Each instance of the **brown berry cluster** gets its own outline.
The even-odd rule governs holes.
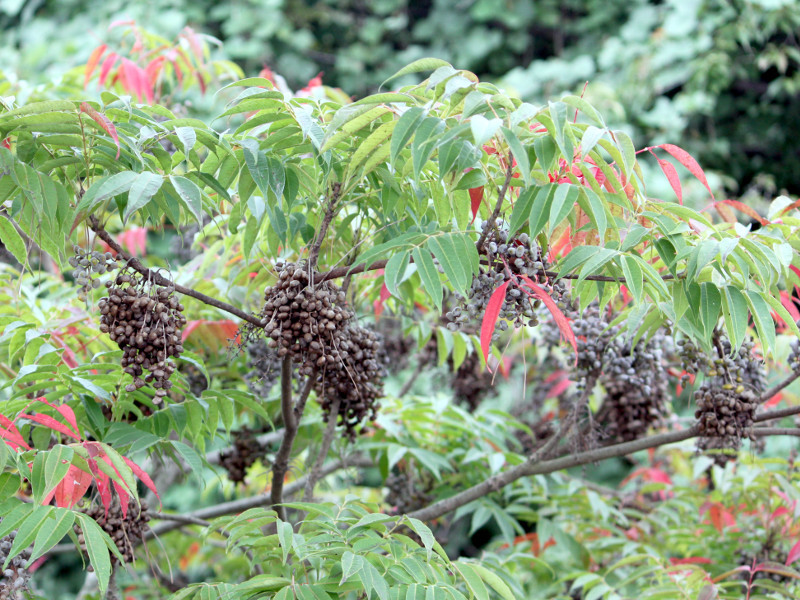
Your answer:
[[[108,334],[123,352],[122,364],[123,370],[134,378],[133,383],[126,385],[126,391],[132,392],[150,383],[156,389],[154,402],[160,403],[173,384],[168,380],[177,367],[171,358],[179,356],[183,352],[181,330],[187,321],[182,314],[184,307],[174,295],[174,289],[143,281],[139,274],[123,272],[113,281],[107,282],[108,296],[100,301],[101,322],[100,330]],[[145,370],[150,371],[143,379],[142,376]]]
[[[407,468],[395,468],[386,479],[384,484],[387,489],[385,501],[391,508],[388,514],[399,515],[408,513],[428,505],[434,499],[431,491],[433,487],[433,480],[420,481],[414,473],[409,473]]]
[[[100,287],[102,282],[96,276],[114,272],[120,265],[110,252],[103,253],[84,249],[77,245],[73,245],[74,256],[68,259],[69,264],[73,267],[72,276],[75,282],[80,288],[78,298],[82,301],[86,301],[91,291]]]
[[[233,434],[233,445],[230,449],[220,453],[220,464],[228,473],[228,478],[235,483],[240,483],[244,481],[247,470],[258,460],[265,456],[265,447],[257,438],[256,432],[247,427],[243,427]]]
[[[2,570],[0,580],[0,600],[22,600],[29,597],[29,586],[30,574],[25,565],[30,557],[30,549],[27,549],[10,560],[8,566]],[[17,532],[14,531],[0,539],[0,565],[4,564],[11,551]]]
[[[315,377],[314,388],[326,417],[335,401],[339,401],[340,423],[345,426],[347,436],[353,440],[356,426],[366,417],[373,419],[380,406],[375,402],[382,394],[382,367],[378,358],[380,343],[375,333],[354,323],[352,311],[345,306],[345,293],[331,282],[314,284],[305,265],[288,263],[280,269],[278,282],[266,289],[263,316],[268,348],[274,348],[279,358],[291,357],[301,375]]]
[[[507,330],[510,322],[514,327],[538,325],[539,321],[536,312],[542,301],[532,296],[519,277],[526,276],[557,300],[567,291],[561,283],[551,281],[546,274],[548,263],[537,244],[533,243],[526,233],[509,236],[508,231],[501,227],[490,230],[481,249],[483,265],[478,276],[473,278],[465,306],[457,306],[446,314],[449,329],[455,331],[468,321],[482,318],[486,308],[495,290],[504,283],[510,281],[499,315],[494,338],[498,338],[501,331]]]
[[[130,502],[127,515],[123,516],[119,498],[115,495],[107,511],[102,504],[95,502],[84,512],[98,523],[103,530],[108,534],[115,543],[125,562],[130,563],[134,561],[135,556],[134,551],[139,540],[143,540],[150,518],[145,501],[140,501],[140,506]],[[86,552],[84,536],[80,527],[76,524],[74,528],[82,549]],[[112,555],[112,562],[118,562],[117,558]]]
[[[493,384],[493,374],[486,368],[481,368],[481,363],[479,355],[473,352],[467,355],[459,367],[452,372],[451,386],[454,392],[456,402],[465,406],[471,411],[475,411],[483,399],[497,391]],[[452,368],[452,357],[450,363]]]
[[[247,345],[247,352],[248,358],[247,363],[248,371],[244,377],[249,390],[260,398],[267,398],[276,382],[280,372],[280,362],[274,349],[268,347],[266,342],[262,339],[257,339]]]
[[[732,354],[730,342],[721,336],[714,346],[714,354],[710,356],[703,354],[700,362],[705,366],[706,379],[694,393],[697,409],[695,413],[702,436],[698,440],[698,450],[738,450],[744,437],[755,441],[752,431],[755,414],[759,406],[760,395],[764,389],[763,361],[753,354],[754,343],[752,339],[744,342],[737,353]],[[723,453],[716,456],[720,464],[727,460]]]

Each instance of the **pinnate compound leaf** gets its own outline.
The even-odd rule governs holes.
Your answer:
[[[502,305],[505,301],[506,291],[510,283],[510,279],[494,290],[487,304],[485,312],[482,320],[481,331],[481,347],[485,363],[488,359],[489,349],[491,344],[492,338]]]
[[[110,136],[115,143],[117,147],[116,159],[119,159],[121,149],[117,132],[113,123],[103,114],[93,108],[86,102],[82,102],[80,106],[80,111],[87,114],[91,118]]]
[[[714,196],[703,170],[694,158],[686,151],[679,147],[672,144],[665,143],[655,147],[661,148],[677,159],[679,163],[688,169],[707,189],[713,200]]]
[[[553,317],[560,332],[564,339],[570,343],[575,353],[575,360],[577,364],[577,342],[569,320],[558,307],[552,297],[547,293],[527,276],[523,275],[521,278],[525,284],[531,291],[534,296],[542,301],[548,309]]]

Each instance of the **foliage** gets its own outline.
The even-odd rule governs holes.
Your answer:
[[[34,543],[31,559],[84,547],[103,593],[113,594],[121,556],[113,524],[143,511],[145,490],[177,488],[181,471],[191,473],[192,506],[168,505],[149,517],[184,571],[198,552],[205,558],[195,586],[154,569],[137,592],[144,598],[175,590],[175,598],[329,597],[558,597],[569,587],[588,598],[637,596],[730,597],[769,584],[761,580],[733,581],[734,547],[710,540],[748,530],[779,538],[752,550],[751,570],[794,578],[791,514],[797,494],[793,465],[710,468],[711,458],[688,459],[685,449],[675,453],[670,471],[650,462],[632,476],[648,481],[631,506],[617,490],[586,485],[563,470],[690,439],[702,433],[692,417],[648,423],[637,439],[622,441],[592,435],[615,396],[596,383],[608,360],[637,353],[660,334],[679,368],[698,369],[735,399],[751,381],[732,380],[728,365],[754,335],[765,359],[786,358],[790,336],[799,336],[791,294],[800,283],[798,203],[784,195],[773,200],[764,216],[742,203],[717,200],[702,168],[686,150],[666,142],[640,149],[582,96],[569,95],[536,107],[439,59],[425,58],[400,69],[393,79],[430,73],[423,81],[352,101],[318,84],[294,95],[267,77],[244,78],[218,91],[229,100],[215,127],[160,104],[142,104],[151,88],[121,86],[139,99],[104,89],[98,102],[56,91],[31,102],[6,99],[0,117],[0,238],[20,267],[3,267],[2,313],[1,535],[18,530],[8,560]],[[406,322],[401,334],[456,369],[470,356],[497,372],[506,359],[524,361],[574,381],[532,409],[536,423],[484,408],[473,414],[426,390],[426,398],[389,388],[375,424],[359,422],[378,390],[372,333],[354,323],[352,312],[379,328],[391,314]],[[260,481],[245,494],[211,482],[208,469],[244,424],[265,432]],[[225,352],[227,338],[232,346],[264,343],[279,364],[281,386],[254,391],[241,375],[255,366]],[[187,262],[143,251],[146,233],[180,232],[194,226]],[[394,475],[423,490],[399,515],[378,498],[378,488]],[[500,539],[475,558],[435,540],[449,529],[469,538],[484,528]],[[459,326],[446,326],[454,304],[468,300],[477,280],[490,288],[486,305]],[[737,441],[797,432],[758,425],[799,411],[756,414],[743,431],[726,432]],[[100,323],[95,303],[116,285],[137,309]],[[157,317],[164,343],[141,339],[142,369],[127,351],[142,322]],[[702,210],[685,205],[679,172],[667,154],[707,192]],[[612,327],[625,340],[616,356],[589,355],[586,342],[602,341]],[[97,520],[73,507],[91,484],[90,474],[105,515]],[[672,191],[662,199],[648,193],[647,160],[661,168]],[[607,319],[589,335],[575,336],[575,324],[590,308]],[[176,529],[183,525],[205,527],[204,544],[193,549]],[[799,374],[794,369],[784,383],[748,395],[764,405]],[[359,466],[373,483],[334,480],[347,465]],[[334,482],[326,501],[313,502],[317,482]],[[354,396],[329,383],[344,372],[351,378]],[[759,218],[758,230],[737,221],[734,209]],[[168,343],[176,359],[175,374],[164,353]],[[108,280],[106,260],[122,265]],[[779,569],[771,550],[788,552]],[[348,336],[335,336],[338,320]]]

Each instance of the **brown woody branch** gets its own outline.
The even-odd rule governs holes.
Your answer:
[[[485,228],[481,234],[477,243],[478,250],[481,249],[489,233],[494,227],[500,212],[513,176],[513,157],[510,151],[507,157],[507,165],[506,176],[502,187],[498,193],[498,200],[490,217],[486,223]]]
[[[339,414],[340,400],[336,399],[331,407],[321,447],[308,476],[304,490],[303,501],[307,501],[311,500],[315,486],[320,477],[322,465],[330,449],[336,429]]]
[[[273,465],[272,473],[271,504],[281,520],[286,521],[285,508],[281,505],[283,501],[284,479],[288,469],[291,452],[298,429],[298,424],[302,416],[306,401],[313,386],[315,374],[308,376],[296,406],[293,406],[292,397],[292,362],[290,357],[285,356],[281,364],[281,409],[284,422],[285,433]]]
[[[258,318],[239,309],[232,305],[201,293],[193,289],[175,283],[165,277],[158,272],[147,268],[140,260],[126,253],[112,236],[104,229],[95,216],[89,216],[90,228],[110,247],[120,256],[124,258],[129,266],[149,280],[159,285],[173,288],[179,293],[196,299],[204,303],[234,315],[258,327],[263,327],[264,323]]]
[[[313,270],[316,266],[320,250],[328,229],[332,221],[341,191],[341,185],[338,181],[332,184],[331,193],[328,199],[326,211],[315,241],[309,253],[309,267]]]
[[[759,399],[759,403],[763,403],[766,402],[778,393],[787,387],[800,377],[800,370],[795,370],[781,382],[772,388],[764,392]]]

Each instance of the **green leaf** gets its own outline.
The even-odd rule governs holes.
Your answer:
[[[350,158],[348,165],[349,172],[353,172],[371,155],[375,153],[377,148],[386,142],[392,134],[397,122],[395,121],[390,121],[381,125],[364,140],[359,145]]]
[[[445,275],[452,285],[454,289],[464,295],[466,295],[468,285],[471,283],[470,273],[471,269],[469,266],[462,263],[461,256],[453,240],[452,236],[446,235],[429,237],[426,245],[442,267]]]
[[[531,170],[528,155],[521,142],[513,132],[507,128],[501,126],[501,131],[510,149],[520,171],[524,182],[526,186],[530,186],[532,181],[531,176]]]
[[[72,528],[75,518],[75,512],[64,508],[54,508],[52,512],[49,516],[45,527],[40,530],[36,537],[31,555],[28,564],[30,564],[44,554],[65,537]]]
[[[175,132],[180,141],[183,146],[184,155],[188,158],[190,152],[195,145],[197,140],[197,136],[193,127],[176,127]]]
[[[766,355],[774,353],[776,340],[774,324],[768,305],[760,293],[749,290],[745,290],[745,297],[749,305],[758,334]]]
[[[390,293],[396,297],[400,297],[397,288],[405,273],[410,259],[410,251],[395,253],[387,262],[384,272],[384,281]]]
[[[631,292],[637,304],[641,303],[643,294],[644,278],[643,272],[641,268],[634,257],[628,256],[622,256],[622,268],[626,282],[626,286]]]
[[[291,524],[281,520],[277,520],[276,523],[279,541],[283,555],[283,561],[285,565],[288,557],[293,545],[293,529]]]
[[[0,240],[13,255],[18,262],[24,266],[27,262],[27,253],[25,247],[24,241],[6,215],[2,215],[0,219]]]
[[[502,124],[502,119],[499,118],[487,119],[482,115],[475,115],[470,120],[470,127],[476,145],[480,147],[488,142],[495,134]]]
[[[710,339],[712,333],[718,322],[721,305],[721,295],[717,286],[709,282],[701,283],[701,293],[700,316],[706,337]]]
[[[578,187],[572,184],[562,183],[564,184],[558,184],[552,200],[548,225],[548,235],[552,232],[574,208],[574,205],[577,200],[579,195],[579,191]]]
[[[441,133],[445,126],[443,121],[435,117],[425,117],[416,130],[412,144],[412,162],[415,176],[419,179],[422,168],[431,156],[435,146],[436,136]]]
[[[459,561],[453,563],[453,567],[461,574],[470,590],[478,600],[489,600],[489,596],[488,591],[480,576],[472,564]]]
[[[544,185],[540,188],[530,188],[539,190],[531,206],[529,218],[530,235],[533,239],[539,234],[547,223],[550,214],[554,196],[559,186],[553,183]]]
[[[67,446],[58,444],[51,450],[41,454],[46,454],[44,469],[44,494],[45,496],[61,482],[67,474],[74,455],[74,450]]]
[[[438,311],[441,312],[442,301],[443,297],[443,287],[439,277],[439,273],[434,263],[428,250],[421,251],[419,247],[415,247],[412,252],[412,256],[425,289],[428,294],[432,299]]]
[[[395,73],[383,82],[380,87],[392,80],[405,75],[426,71],[432,71],[444,66],[451,66],[449,63],[443,60],[435,58],[423,58],[417,60],[402,68]]]
[[[55,508],[51,506],[43,506],[39,505],[34,508],[30,515],[22,521],[16,531],[16,536],[10,550],[7,555],[3,568],[7,567],[11,559],[19,554],[24,550],[32,543],[43,526],[44,526],[48,516]]]
[[[420,107],[411,107],[402,114],[395,127],[392,133],[390,160],[394,163],[399,153],[407,144],[421,123],[425,115],[424,109]]]
[[[385,580],[374,566],[369,562],[364,559],[359,575],[365,590],[368,599],[372,597],[373,590],[380,600],[390,600],[388,586]]]
[[[187,462],[192,471],[193,474],[197,477],[201,484],[203,483],[203,479],[202,475],[203,471],[203,463],[202,459],[196,451],[191,446],[179,441],[172,441],[171,444]]]
[[[604,202],[591,188],[584,187],[580,189],[581,194],[578,199],[579,203],[592,220],[598,232],[598,237],[601,242],[605,242],[605,238],[608,222]],[[585,197],[587,201],[586,203],[581,203],[581,200]]]
[[[534,199],[541,190],[537,187],[529,187],[522,191],[519,197],[516,201],[513,208],[509,223],[509,236],[513,236],[530,217]]]
[[[474,570],[480,575],[481,579],[487,583],[505,600],[515,600],[514,596],[511,590],[503,580],[494,573],[490,571],[481,565],[477,564],[471,564]]]
[[[185,177],[170,175],[170,180],[184,206],[188,209],[198,223],[202,222],[202,214],[201,191],[195,183]]]
[[[0,473],[0,502],[4,501],[15,494],[19,489],[21,481],[20,477],[15,473],[4,472],[6,473]],[[7,448],[5,444],[1,444],[2,448]],[[3,460],[3,465],[6,463]],[[0,450],[1,453],[4,450]]]
[[[111,198],[128,191],[140,174],[130,171],[125,171],[101,179],[89,188],[76,209],[78,213],[88,212],[103,202]]]
[[[406,517],[410,526],[420,538],[427,553],[427,559],[430,563],[432,556],[433,548],[436,542],[435,538],[431,530],[420,520],[410,517]]]
[[[122,220],[126,221],[132,213],[144,207],[158,191],[162,184],[163,180],[162,176],[156,173],[146,171],[139,174],[131,185],[128,195],[128,199]]]

